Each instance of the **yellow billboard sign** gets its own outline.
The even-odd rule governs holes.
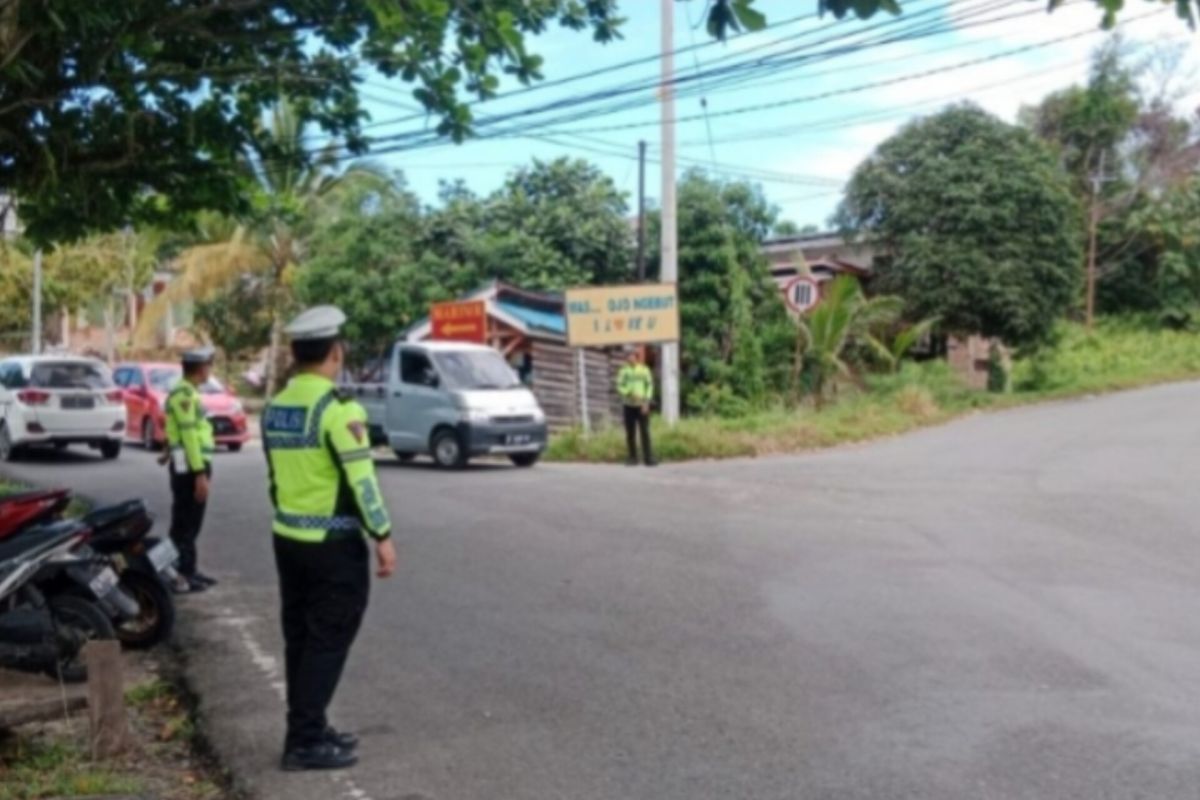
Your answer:
[[[566,314],[568,343],[575,347],[670,342],[677,341],[679,337],[679,315],[677,289],[674,284],[640,284],[635,285],[571,289],[566,292]]]

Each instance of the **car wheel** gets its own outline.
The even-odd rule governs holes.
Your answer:
[[[19,455],[19,447],[13,443],[6,424],[0,423],[0,461],[8,462],[15,461]]]
[[[467,464],[467,456],[456,431],[449,429],[443,429],[434,434],[431,444],[432,455],[435,462],[439,467],[446,469],[461,469]]]
[[[143,447],[148,451],[154,452],[158,450],[158,442],[156,441],[153,421],[149,418],[145,418],[142,425],[141,438]]]
[[[541,453],[514,453],[509,456],[511,462],[517,467],[526,468],[534,466],[540,458]]]
[[[243,444],[240,442],[232,442],[227,444],[228,451],[232,453],[236,453],[242,450]]]
[[[107,440],[100,444],[100,450],[102,457],[106,460],[114,460],[118,458],[120,454],[122,446],[120,441]]]

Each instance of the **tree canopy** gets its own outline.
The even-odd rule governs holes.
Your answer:
[[[273,152],[256,136],[262,112],[285,96],[293,99],[301,127],[311,125],[340,140],[349,155],[366,150],[357,87],[362,67],[414,85],[416,98],[437,120],[437,132],[461,141],[471,121],[463,96],[488,97],[498,90],[501,72],[525,83],[539,78],[543,60],[526,47],[525,37],[543,32],[552,21],[573,29],[590,29],[597,40],[606,41],[617,35],[616,0],[491,0],[485,4],[469,0],[138,0],[134,2],[0,1],[0,187],[17,196],[28,237],[41,243],[75,239],[89,230],[112,230],[130,222],[172,219],[197,209],[216,208],[230,213],[246,208],[240,171],[229,168],[250,149],[265,150],[264,159],[294,162],[305,154]]]
[[[1012,345],[1034,344],[1047,339],[1056,320],[1075,302],[1080,284],[1083,216],[1066,177],[1047,148],[1025,130],[1006,124],[973,105],[960,105],[910,124],[880,146],[854,173],[838,213],[839,224],[881,248],[875,264],[879,290],[902,296],[912,318],[938,317],[947,332],[997,337]]]
[[[731,32],[759,30],[766,25],[767,19],[755,6],[756,0],[714,0],[710,3],[707,24],[710,34],[723,38]],[[900,14],[905,0],[817,0],[817,9],[820,14],[829,13],[839,19],[852,15],[862,19],[870,18],[879,13]],[[1162,5],[1173,5],[1179,18],[1194,27],[1200,6],[1200,0],[1147,0]],[[1124,0],[1092,0],[1102,13],[1102,23],[1105,28],[1110,28],[1117,23],[1117,16],[1124,6]],[[1052,11],[1064,4],[1065,0],[1047,0],[1047,10]],[[806,4],[812,0],[800,0]]]

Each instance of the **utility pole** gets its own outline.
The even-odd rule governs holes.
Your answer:
[[[661,0],[661,66],[662,70],[661,101],[662,150],[661,169],[662,188],[661,207],[661,264],[660,279],[662,283],[678,284],[675,164],[675,92],[672,84],[674,69],[674,0]],[[679,343],[673,342],[664,344],[661,351],[662,411],[667,424],[673,425],[678,421],[680,407],[679,384]]]
[[[645,164],[647,144],[642,139],[638,144],[638,218],[636,259],[637,277],[639,282],[644,282],[646,278],[645,247]]]
[[[42,351],[42,251],[39,247],[34,253],[33,272],[31,350],[34,355],[40,355]]]
[[[1091,330],[1094,324],[1097,276],[1097,256],[1098,228],[1100,220],[1100,197],[1103,184],[1114,179],[1105,175],[1106,153],[1102,151],[1098,169],[1091,177],[1091,192],[1089,212],[1089,234],[1086,277],[1085,322],[1087,329]]]

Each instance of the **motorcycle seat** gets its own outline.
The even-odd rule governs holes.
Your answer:
[[[0,542],[0,564],[7,561],[41,550],[49,549],[61,544],[86,530],[86,526],[77,521],[65,521],[33,527]]]

